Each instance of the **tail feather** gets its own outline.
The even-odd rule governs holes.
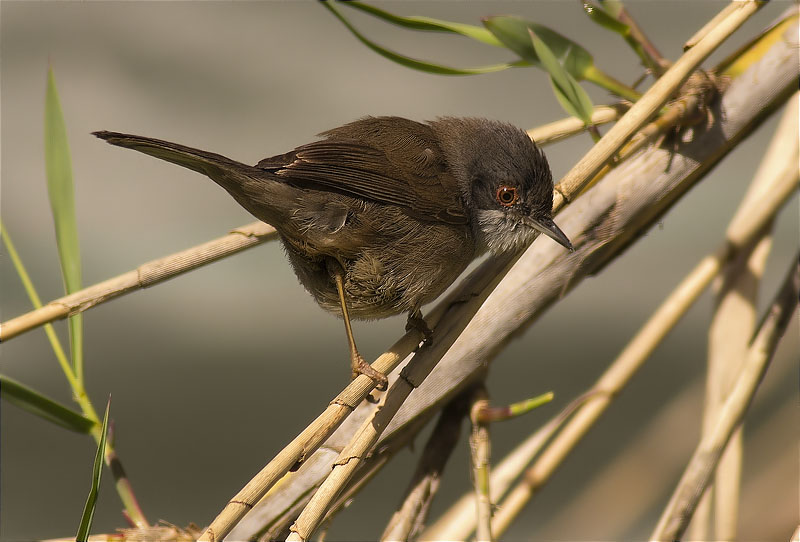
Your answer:
[[[146,137],[108,131],[97,131],[92,134],[112,145],[136,150],[143,153],[181,166],[208,176],[216,181],[224,171],[238,171],[244,173],[252,168],[221,155],[162,140]]]
[[[97,137],[117,146],[132,149],[195,171],[207,176],[228,192],[238,203],[257,218],[270,224],[282,224],[290,220],[293,207],[280,203],[294,200],[297,190],[278,179],[274,174],[230,159],[224,156],[166,141],[145,137],[106,131],[93,132]]]

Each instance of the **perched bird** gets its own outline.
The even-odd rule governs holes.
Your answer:
[[[428,339],[431,335],[419,308],[439,296],[476,257],[488,250],[494,253],[523,249],[542,232],[571,251],[570,241],[551,219],[553,180],[545,155],[523,130],[506,123],[486,119],[445,117],[425,123],[394,117],[367,117],[319,134],[320,139],[250,166],[216,154],[157,139],[106,131],[93,134],[116,146],[130,148],[209,176],[255,217],[276,228],[297,277],[322,308],[343,316],[350,352],[353,377],[362,372],[375,380],[380,390],[386,388],[386,376],[367,365],[355,345],[349,318],[374,319],[409,312],[407,329],[418,328]]]

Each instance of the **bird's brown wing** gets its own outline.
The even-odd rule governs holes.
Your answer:
[[[399,206],[408,214],[422,220],[461,224],[467,223],[467,217],[455,178],[448,171],[446,161],[433,133],[427,125],[395,117],[378,117],[363,119],[321,134],[325,139],[304,145],[291,152],[262,160],[255,167],[273,172],[281,180],[299,188],[334,192],[383,204]]]

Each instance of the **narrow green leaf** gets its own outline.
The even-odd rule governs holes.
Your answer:
[[[584,48],[577,43],[554,31],[542,25],[514,16],[496,16],[483,19],[484,25],[508,48],[530,63],[542,68],[541,59],[531,43],[529,32],[530,29],[542,40],[553,54],[570,72],[573,77],[579,80],[584,79],[586,71],[595,64],[592,55]]]
[[[541,68],[542,64],[532,44],[528,31],[531,30],[543,41],[572,77],[578,81],[587,80],[617,95],[635,102],[640,97],[639,93],[608,75],[597,67],[591,54],[579,44],[544,26],[514,16],[497,16],[483,19],[484,24],[504,45],[531,64]]]
[[[474,75],[501,71],[511,67],[526,65],[526,63],[519,61],[472,68],[456,68],[419,60],[394,52],[381,46],[365,37],[352,26],[348,20],[333,6],[333,2],[326,1],[321,4],[334,14],[358,40],[373,51],[390,60],[406,67],[429,73],[448,75]]]
[[[475,25],[440,20],[422,16],[399,16],[373,6],[356,1],[348,1],[341,4],[364,12],[381,19],[389,23],[414,30],[423,31],[456,33],[486,44],[498,47],[504,47],[502,43],[488,30]]]
[[[561,64],[545,43],[535,34],[533,30],[529,29],[529,37],[543,68],[550,74],[550,78],[556,97],[564,109],[570,114],[582,120],[586,126],[591,125],[591,117],[594,107],[587,93]]]
[[[81,289],[81,267],[74,199],[74,189],[71,158],[65,123],[52,68],[48,72],[45,106],[44,136],[45,140],[45,161],[48,192],[54,221],[56,237],[65,290],[69,294]],[[79,381],[83,382],[83,321],[82,314],[69,317],[69,324],[72,365]]]
[[[48,191],[55,225],[58,246],[66,292],[71,293],[81,288],[81,271],[78,238],[75,214],[73,181],[71,159],[65,124],[52,69],[50,67],[48,75],[45,110],[45,159]]]
[[[93,421],[34,390],[0,373],[0,390],[3,399],[31,413],[67,429],[81,433],[89,433],[94,425]]]
[[[76,536],[76,542],[85,542],[88,538],[92,523],[96,507],[102,472],[107,439],[110,405],[111,399],[109,398],[103,420],[101,437],[98,446],[94,461],[92,473],[91,486],[89,494],[87,498]]]

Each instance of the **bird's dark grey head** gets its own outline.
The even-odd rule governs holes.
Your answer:
[[[430,124],[437,134],[448,163],[448,167],[458,180],[466,206],[470,211],[473,228],[481,245],[494,253],[520,249],[534,240],[542,232],[572,251],[572,245],[552,220],[553,186],[552,176],[546,157],[524,131],[507,123],[479,118],[456,118],[444,117]]]

